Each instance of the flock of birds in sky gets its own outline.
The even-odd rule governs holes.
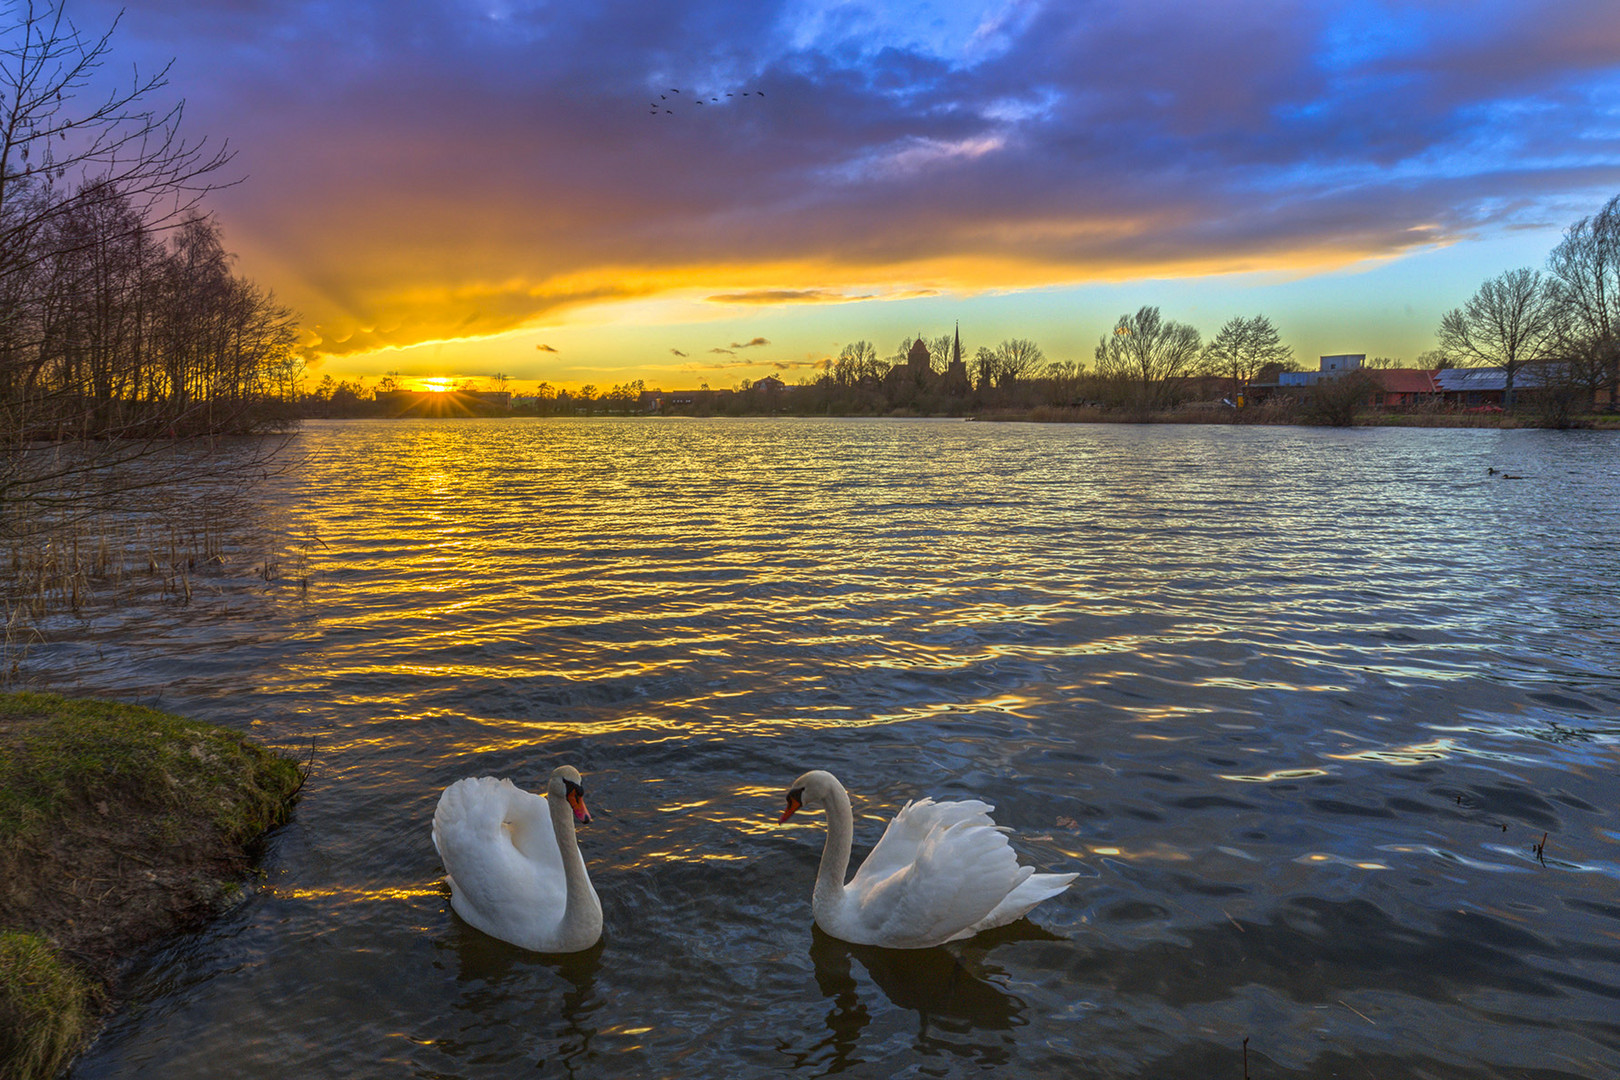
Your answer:
[[[764,92],[759,90],[736,92],[725,92],[723,96],[713,95],[706,98],[699,92],[684,93],[679,89],[671,87],[667,93],[661,93],[658,99],[650,103],[650,115],[675,115],[674,106],[687,102],[698,106],[727,103],[724,99],[743,98],[751,96],[762,98],[766,96]]]

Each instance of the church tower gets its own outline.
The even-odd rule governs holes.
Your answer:
[[[955,331],[951,360],[945,372],[945,385],[948,392],[954,394],[966,394],[969,389],[969,383],[967,371],[962,355],[958,321]]]

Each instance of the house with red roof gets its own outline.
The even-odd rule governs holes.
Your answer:
[[[1435,400],[1439,394],[1439,387],[1435,378],[1435,372],[1423,369],[1393,368],[1363,368],[1362,371],[1376,384],[1367,403],[1375,407],[1398,407],[1409,406]]]

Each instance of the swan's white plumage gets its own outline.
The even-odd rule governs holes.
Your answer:
[[[560,769],[553,777],[551,797],[545,798],[517,788],[510,780],[485,777],[462,779],[445,790],[434,813],[432,835],[452,891],[451,907],[465,922],[490,935],[531,950],[543,952],[567,952],[587,948],[601,937],[601,908],[577,848],[571,809],[561,796]]]
[[[850,942],[900,948],[922,948],[965,937],[1018,919],[1038,903],[1065,890],[1077,874],[1036,874],[1033,868],[1020,866],[1005,833],[988,816],[993,807],[978,800],[939,803],[928,798],[908,803],[888,825],[882,838],[850,881],[843,883],[852,841],[852,818],[847,793],[833,775],[817,770],[794,782],[805,806],[825,805],[828,815],[828,837],[813,901],[816,922],[829,934]]]

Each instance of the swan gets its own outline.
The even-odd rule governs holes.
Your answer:
[[[1078,874],[1037,874],[1032,867],[1020,866],[1005,834],[988,816],[993,806],[977,800],[937,803],[928,798],[907,803],[891,822],[852,880],[845,884],[852,839],[852,810],[846,789],[831,773],[817,769],[800,776],[789,789],[780,822],[785,822],[802,807],[827,809],[828,833],[813,894],[814,922],[830,935],[851,943],[910,949],[925,948],[961,939],[1020,918],[1037,904],[1064,891]]]
[[[433,817],[432,838],[446,871],[453,910],[470,925],[494,937],[535,952],[562,953],[587,949],[600,940],[603,914],[576,841],[575,822],[590,823],[580,774],[568,765],[552,771],[545,799],[516,787],[510,780],[485,777],[461,779],[443,791]]]

